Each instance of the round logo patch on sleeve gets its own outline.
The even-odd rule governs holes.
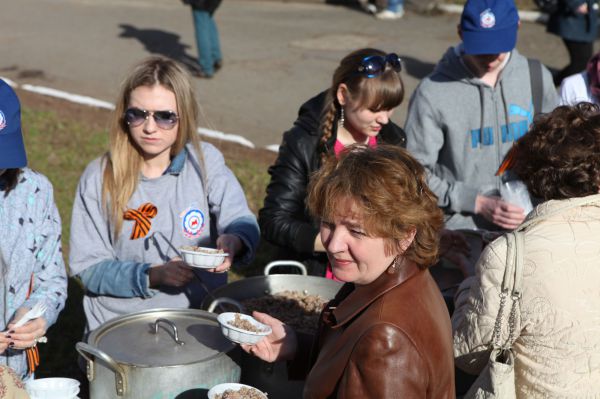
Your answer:
[[[182,225],[183,233],[186,237],[191,239],[198,238],[204,229],[205,223],[205,217],[202,211],[198,209],[190,208],[182,213]]]

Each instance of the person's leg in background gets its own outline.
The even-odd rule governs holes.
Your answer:
[[[218,30],[216,23],[214,19],[214,14],[210,15],[209,24],[209,32],[210,46],[211,56],[213,64],[213,72],[215,72],[222,67],[222,56],[220,44],[220,40]]]
[[[378,11],[375,15],[377,19],[388,20],[399,19],[404,15],[403,0],[377,0],[376,3]]]
[[[192,9],[198,53],[198,62],[201,69],[198,73],[194,73],[195,76],[209,78],[213,76],[214,72],[214,65],[215,61],[212,56],[211,31],[211,25],[215,25],[209,12],[194,8]]]
[[[585,70],[588,61],[594,53],[593,42],[581,42],[562,39],[565,45],[569,54],[570,63],[554,76],[554,85],[559,86],[563,79],[571,75],[576,74]]]

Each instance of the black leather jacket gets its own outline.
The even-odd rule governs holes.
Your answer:
[[[308,266],[310,275],[324,275],[327,260],[325,254],[314,252],[314,242],[319,232],[318,223],[310,217],[305,205],[308,184],[310,175],[321,166],[321,153],[332,151],[336,139],[337,121],[334,121],[333,135],[324,148],[319,148],[319,142],[322,135],[319,128],[326,92],[322,92],[302,105],[293,127],[284,134],[278,157],[275,162],[269,169],[271,180],[267,188],[264,206],[259,212],[259,221],[262,237],[279,248],[278,259],[299,260]],[[376,140],[380,143],[395,144],[406,148],[406,135],[400,127],[391,122],[382,128]]]

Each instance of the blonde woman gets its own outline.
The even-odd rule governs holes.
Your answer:
[[[242,189],[232,172],[226,167],[222,154],[210,144],[201,142],[196,132],[198,108],[188,74],[174,61],[161,57],[151,57],[137,64],[123,83],[117,103],[110,135],[110,149],[105,155],[89,163],[80,180],[73,208],[70,261],[71,273],[79,277],[85,287],[84,307],[88,330],[93,330],[104,322],[120,315],[152,308],[165,307],[185,308],[198,306],[207,292],[200,280],[210,289],[226,283],[226,272],[235,260],[247,262],[253,259],[259,236],[256,219],[249,209]],[[230,254],[222,264],[211,270],[193,270],[177,257],[174,249],[186,245],[218,247]]]

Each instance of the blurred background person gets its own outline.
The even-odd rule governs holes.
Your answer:
[[[600,236],[600,118],[598,105],[581,103],[573,107],[561,106],[536,120],[528,133],[517,141],[511,170],[523,181],[534,196],[543,200],[518,229],[523,236],[523,252],[518,254],[523,262],[521,295],[514,319],[515,334],[510,336],[507,328],[501,330],[500,341],[504,346],[511,347],[515,356],[514,368],[518,398],[575,397],[596,397],[600,395],[600,364],[596,361],[600,356],[600,337],[597,333],[600,308],[597,283],[600,279],[600,254],[597,249]],[[486,247],[476,267],[476,275],[468,278],[461,284],[456,297],[456,309],[452,317],[456,362],[459,367],[473,374],[479,373],[488,361],[495,321],[501,304],[500,293],[506,265],[509,251],[505,235]],[[504,320],[507,320],[514,298],[506,297]]]
[[[192,75],[201,78],[212,78],[214,74],[222,67],[223,63],[219,35],[216,23],[214,19],[214,14],[222,0],[181,0],[186,4],[191,6],[197,45],[199,70],[192,70]]]
[[[547,24],[547,31],[562,38],[568,52],[570,61],[568,65],[558,72],[553,77],[555,86],[559,86],[565,77],[578,73],[585,69],[588,61],[592,56],[594,52],[594,41],[597,37],[598,21],[598,8],[595,0],[559,0],[559,6],[558,10],[550,15]]]
[[[588,62],[585,70],[574,75],[569,76],[562,80],[560,91],[560,101],[561,105],[574,105],[580,102],[588,102],[598,104],[600,97],[600,53],[596,53]]]
[[[272,327],[273,332],[254,346],[242,345],[244,350],[268,362],[294,358],[293,366],[308,372],[304,390],[304,398],[454,398],[454,367],[449,316],[438,287],[427,270],[437,259],[439,235],[443,225],[443,216],[435,197],[426,184],[426,173],[423,167],[401,147],[388,145],[369,146],[357,145],[343,150],[338,161],[331,155],[311,181],[307,203],[311,212],[320,222],[320,236],[336,278],[345,283],[334,299],[326,305],[321,315],[320,328],[312,354],[308,345],[299,343],[293,330],[282,322],[263,313],[252,313],[258,320]]]

